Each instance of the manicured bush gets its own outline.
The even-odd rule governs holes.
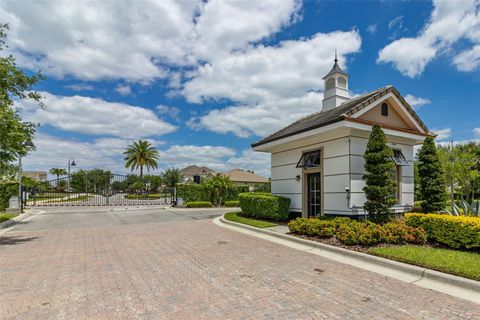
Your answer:
[[[359,222],[346,217],[339,217],[332,219],[304,218],[300,218],[290,221],[288,225],[290,232],[297,234],[323,238],[328,238],[334,236],[341,242],[346,245],[358,245],[369,246],[381,243],[391,243],[395,244],[408,243],[413,243],[417,244],[425,243],[426,239],[425,231],[421,228],[416,228],[408,226],[403,223],[390,223],[383,225],[376,224],[372,222]]]
[[[303,234],[311,236],[317,236],[323,238],[329,238],[333,236],[335,231],[335,226],[332,220],[323,220],[312,218],[299,218],[289,222],[288,225],[289,228],[292,233]]]
[[[13,196],[19,195],[18,194],[18,184],[14,182],[1,182],[0,185],[0,210],[3,210],[9,206],[9,199]]]
[[[198,184],[186,184],[182,185],[177,185],[176,189],[178,198],[182,198],[186,202],[190,202],[207,201],[211,202],[211,189],[209,186]]]
[[[283,221],[288,220],[290,204],[290,198],[263,193],[241,193],[239,197],[240,206],[244,215],[246,216],[275,221]]]
[[[189,208],[210,208],[212,207],[212,203],[207,201],[198,201],[194,202],[187,202],[186,205]]]
[[[205,184],[181,184],[176,186],[177,194],[177,198],[182,198],[185,202],[200,201],[219,202],[214,200],[213,187]],[[225,197],[221,201],[233,201],[237,200],[240,193],[248,191],[248,186],[234,186],[226,188]]]
[[[421,228],[416,228],[408,226],[404,223],[399,223],[394,222],[383,225],[383,234],[384,242],[389,243],[395,244],[408,243],[413,243],[420,244],[425,243],[427,239],[426,232]]]
[[[454,216],[438,214],[429,214],[409,213],[405,215],[405,221],[408,226],[417,228],[420,227],[424,229],[429,240],[444,244],[457,249],[461,248],[472,249],[480,249],[480,217],[476,217]]]
[[[238,207],[240,206],[239,201],[225,201],[224,205],[226,206],[224,207]]]

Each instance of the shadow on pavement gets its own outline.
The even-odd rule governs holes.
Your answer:
[[[4,236],[0,237],[0,246],[5,245],[13,245],[20,244],[26,242],[32,241],[37,239],[40,237],[29,237],[11,236]]]

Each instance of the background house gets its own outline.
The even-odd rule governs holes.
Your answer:
[[[238,169],[232,169],[232,170],[225,172],[224,175],[228,176],[233,183],[240,186],[245,186],[256,187],[261,185],[270,184],[270,179],[257,175],[253,171]]]
[[[252,145],[255,151],[271,153],[272,193],[291,198],[291,210],[306,216],[333,215],[364,215],[363,206],[366,200],[363,190],[365,184],[362,178],[364,174],[364,154],[373,124],[379,124],[385,132],[388,142],[395,154],[393,160],[396,164],[396,169],[393,173],[397,182],[395,211],[402,212],[410,209],[414,203],[413,147],[422,143],[425,137],[431,133],[396,89],[391,86],[387,86],[355,98],[350,98],[348,83],[349,76],[339,68],[336,58],[333,68],[324,78],[325,88],[322,111],[305,117]]]
[[[195,165],[190,165],[180,170],[180,174],[182,178],[182,182],[185,183],[199,183],[200,181],[201,180],[196,181],[196,179],[208,178],[209,177],[217,174],[217,172],[207,167],[202,167]]]
[[[47,181],[48,176],[47,172],[43,171],[22,171],[22,175],[35,180],[38,181]]]

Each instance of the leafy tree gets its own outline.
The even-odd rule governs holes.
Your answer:
[[[71,175],[71,181],[70,185],[73,190],[77,192],[97,192],[110,189],[111,183],[113,177],[110,171],[106,170],[98,169],[93,169],[91,170],[80,170],[76,172]]]
[[[160,176],[154,175],[145,175],[144,178],[144,182],[150,184],[149,188],[151,191],[155,191],[155,192],[159,190],[161,185],[162,185],[162,179]]]
[[[24,156],[30,151],[34,150],[34,146],[27,145],[27,142],[32,141],[35,133],[35,126],[33,123],[22,121],[17,109],[15,108],[14,103],[20,100],[29,99],[37,102],[42,108],[41,95],[33,89],[34,85],[44,78],[41,73],[37,73],[31,76],[26,75],[21,69],[17,67],[15,58],[11,55],[7,56],[0,56],[0,156],[0,173],[13,172],[11,162],[20,156]],[[0,25],[0,52],[7,48],[6,43],[8,24]]]
[[[372,129],[364,156],[365,160],[365,173],[363,177],[365,181],[366,185],[363,189],[366,195],[367,200],[364,205],[364,209],[372,220],[381,221],[388,219],[388,215],[392,213],[391,207],[395,204],[396,200],[395,198],[396,184],[392,174],[395,169],[395,165],[392,159],[393,155],[393,150],[386,144],[386,137],[382,129],[378,125],[374,125]]]
[[[162,178],[163,182],[169,187],[174,188],[181,180],[181,175],[179,169],[171,168],[169,169],[168,169],[163,173]]]
[[[420,193],[423,200],[421,205],[423,213],[437,212],[445,209],[447,196],[446,191],[446,182],[444,173],[438,152],[433,137],[430,136],[425,139],[422,147],[418,153],[418,161],[419,187]]]
[[[125,155],[124,159],[126,168],[131,168],[131,171],[138,169],[140,169],[140,178],[143,179],[143,168],[146,167],[148,172],[151,169],[157,169],[157,161],[159,158],[159,154],[157,150],[151,144],[151,143],[145,140],[139,140],[128,146],[124,154]]]
[[[218,174],[205,181],[205,184],[211,187],[212,187],[213,198],[214,204],[219,205],[223,203],[223,199],[225,198],[226,193],[229,188],[233,187],[233,183],[228,176],[222,174]]]
[[[58,182],[60,176],[68,174],[66,173],[68,172],[64,169],[62,168],[51,168],[49,171],[49,173],[56,176]]]

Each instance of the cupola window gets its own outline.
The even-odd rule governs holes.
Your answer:
[[[388,117],[389,109],[389,107],[387,103],[383,103],[381,107],[381,112],[382,116]]]
[[[327,90],[331,89],[335,87],[335,80],[334,78],[330,78],[326,83],[326,88]]]
[[[338,82],[338,86],[344,88],[346,88],[346,79],[342,77],[339,77],[337,81]]]

